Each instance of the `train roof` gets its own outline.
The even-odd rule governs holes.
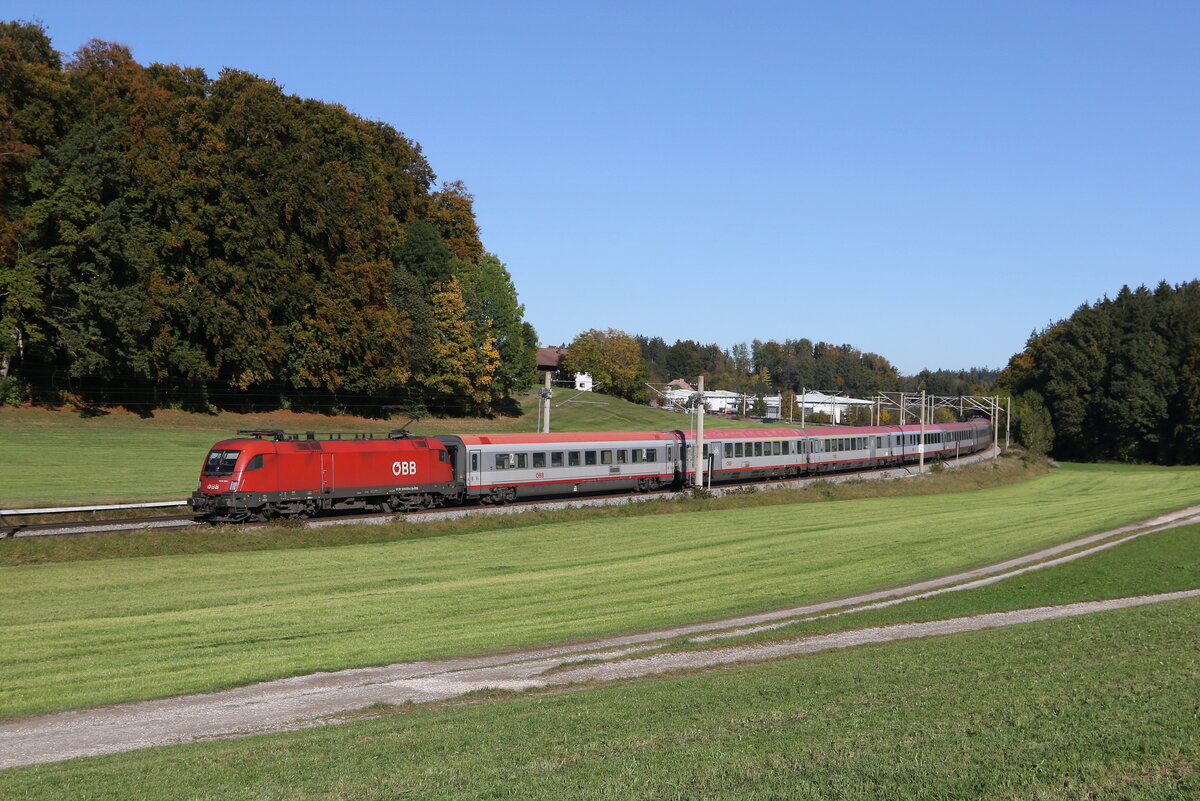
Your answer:
[[[520,434],[506,433],[483,435],[454,435],[466,445],[548,445],[558,443],[598,443],[618,441],[670,441],[674,439],[673,433],[665,431],[626,431],[622,432],[574,432],[552,433],[528,433]]]
[[[919,423],[901,426],[857,426],[843,425],[802,428],[707,429],[704,434],[705,440],[740,439],[777,439],[815,437],[853,436],[874,435],[892,433],[917,433],[921,431]],[[980,421],[976,420],[971,422],[927,423],[924,427],[924,431],[958,430],[974,428]],[[689,439],[694,439],[694,431],[684,431],[685,436]]]
[[[334,452],[424,449],[443,450],[445,445],[435,438],[421,437],[354,436],[348,434],[346,438],[324,437],[309,439],[280,439],[256,437],[236,437],[222,440],[211,446],[210,450],[220,449],[249,451],[259,453],[288,453],[312,450]]]

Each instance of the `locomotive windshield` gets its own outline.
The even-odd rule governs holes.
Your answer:
[[[214,450],[209,453],[202,475],[208,477],[214,477],[229,476],[233,474],[236,461],[241,452],[234,450]]]

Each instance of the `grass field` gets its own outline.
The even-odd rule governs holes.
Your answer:
[[[175,500],[186,498],[196,487],[200,464],[212,444],[243,429],[270,429],[386,433],[404,422],[292,413],[203,415],[162,409],[146,420],[119,408],[88,418],[70,409],[0,407],[0,509]],[[689,417],[586,392],[551,413],[554,431],[660,430],[687,427]],[[537,419],[533,396],[525,399],[525,415],[490,419],[428,419],[411,425],[412,432],[424,434],[535,431]],[[760,427],[760,423],[707,417],[708,427]],[[560,393],[562,401],[576,394]]]
[[[446,655],[489,651],[648,629],[789,605],[893,586],[983,564],[1200,501],[1200,469],[1066,466],[1021,484],[947,496],[898,497],[528,525],[511,520],[491,531],[329,548],[102,560],[0,568],[0,627],[1,717],[227,687],[285,675]]]
[[[1200,588],[1200,525],[1191,525],[1144,536],[1071,562],[1014,576],[990,585],[965,591],[956,591],[875,609],[867,609],[796,623],[755,634],[721,639],[722,646],[750,642],[765,642],[824,634],[847,630],[970,616],[993,612],[1163,593]],[[706,644],[689,645],[685,640],[684,647],[699,648],[712,647]]]
[[[0,772],[0,796],[23,801],[153,798],[220,799],[686,799],[1118,799],[1175,801],[1200,795],[1200,728],[1196,701],[1200,678],[1200,602],[1192,600],[1003,629],[836,651],[772,663],[595,688],[401,710],[375,719],[305,731],[145,751]],[[897,606],[904,620],[964,611],[988,611],[1155,591],[1200,583],[1198,527],[1155,534],[1073,563],[956,595],[955,609],[920,608],[938,599]],[[876,622],[845,615],[841,629]]]

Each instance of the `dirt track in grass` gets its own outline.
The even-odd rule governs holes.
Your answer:
[[[443,701],[485,689],[520,690],[629,679],[664,673],[775,659],[858,645],[973,631],[1086,614],[1200,596],[1200,590],[1035,608],[920,623],[899,624],[775,642],[636,656],[684,637],[709,641],[781,625],[787,622],[980,586],[1023,572],[1072,560],[1145,534],[1200,521],[1200,506],[1073,541],[991,566],[894,589],[778,611],[596,641],[490,655],[390,665],[289,678],[226,691],[31,717],[0,724],[0,768],[135,750],[141,748],[304,728],[350,719],[367,706]]]

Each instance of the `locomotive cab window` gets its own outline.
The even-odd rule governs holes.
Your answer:
[[[250,471],[260,469],[264,466],[264,454],[257,454],[249,460],[244,469],[246,471]]]
[[[213,450],[208,455],[202,475],[209,477],[229,476],[233,474],[235,464],[241,452],[230,450]]]

